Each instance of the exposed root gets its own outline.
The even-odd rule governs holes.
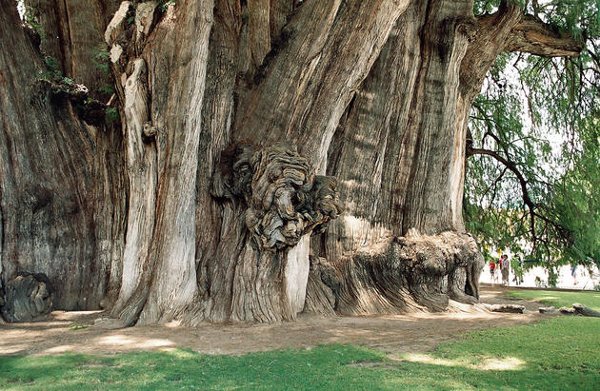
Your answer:
[[[484,262],[473,238],[468,235],[451,232],[445,232],[439,235],[429,236],[412,233],[405,237],[389,239],[385,244],[383,251],[358,253],[350,258],[343,258],[334,262],[328,262],[324,259],[312,259],[311,280],[305,310],[312,312],[326,311],[328,301],[337,313],[347,315],[364,315],[418,311],[442,311],[447,309],[450,299],[464,303],[476,303],[479,297],[478,278]]]
[[[493,305],[489,305],[489,309],[491,312],[510,313],[516,313],[523,314],[526,308],[522,305],[508,304],[497,304]]]
[[[574,311],[579,315],[591,317],[599,317],[600,319],[600,312],[592,309],[581,304],[577,303],[573,304]]]
[[[48,278],[44,273],[34,273],[20,272],[16,277],[7,282],[5,289],[5,295],[4,300],[0,300],[2,316],[9,322],[24,322],[42,319],[51,313],[53,302],[53,291]]]

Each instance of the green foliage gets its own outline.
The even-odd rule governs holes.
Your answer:
[[[600,63],[598,52],[600,45],[600,2],[593,0],[570,0],[557,2],[525,1],[519,3],[527,12],[552,25],[558,31],[580,38],[586,46],[578,58],[548,58],[516,53],[501,55],[487,78],[483,91],[474,103],[469,126],[475,147],[492,151],[512,163],[522,178],[504,164],[487,156],[477,155],[469,158],[465,190],[465,215],[468,227],[488,249],[510,247],[512,251],[550,268],[566,263],[588,264],[594,262],[600,265],[600,176],[598,168],[600,164],[600,114],[596,109],[600,102]],[[477,15],[496,11],[500,1],[475,1],[474,10]],[[523,184],[533,207],[528,207],[524,201]]]
[[[89,96],[88,91],[86,87],[78,84],[72,79],[63,75],[58,61],[54,58],[50,56],[45,56],[44,59],[46,70],[40,72],[37,81],[41,91],[44,95],[49,90],[53,96],[68,96],[71,98],[75,108],[80,116],[87,122],[91,124],[99,125],[104,123],[110,125],[119,121],[120,117],[118,109],[114,107],[108,107],[103,103]],[[108,95],[114,92],[111,85],[106,84],[100,87],[98,92]],[[95,56],[99,59],[105,58],[105,53],[100,52]]]
[[[354,346],[329,345],[311,349],[279,351],[249,354],[241,356],[208,356],[185,350],[120,354],[107,356],[87,355],[26,356],[0,357],[0,388],[7,390],[110,390],[137,389],[160,390],[183,389],[222,390],[236,389],[255,390],[470,390],[478,389],[501,390],[595,390],[600,380],[600,340],[597,335],[597,319],[574,317],[560,317],[532,325],[483,330],[463,335],[456,341],[443,344],[430,354],[404,354],[398,359],[392,361],[379,352]]]
[[[61,72],[60,67],[60,65],[57,59],[51,56],[45,56],[44,59],[44,63],[49,72]]]
[[[106,123],[110,125],[111,124],[116,123],[119,121],[120,117],[118,109],[114,107],[107,107],[105,113],[105,119]]]
[[[110,64],[110,53],[107,46],[103,42],[93,51],[93,62],[96,69],[100,70],[103,74],[108,75],[111,73]]]
[[[161,0],[158,5],[159,11],[165,13],[169,6],[175,6],[176,4],[176,0]]]
[[[93,58],[92,60],[95,67],[97,69],[101,72],[106,80],[112,81],[112,76],[110,64],[110,53],[107,46],[102,42],[93,52]],[[107,96],[111,96],[115,92],[114,87],[111,83],[108,82],[98,87],[97,92],[103,95]]]
[[[41,72],[39,75],[39,79],[54,83],[61,84],[68,86],[72,86],[76,84],[74,80],[70,78],[63,75],[59,61],[55,58],[51,56],[44,56],[43,60],[46,70]]]
[[[558,278],[559,276],[557,270],[555,266],[552,266],[547,269],[548,271],[548,287],[552,288],[556,288],[556,287],[558,283]]]
[[[113,86],[109,84],[104,84],[106,85],[103,85],[98,88],[98,92],[104,95],[111,96],[115,91]]]
[[[600,172],[599,168],[600,156],[600,117],[594,115],[581,122],[579,130],[579,137],[582,151],[574,157],[572,166],[555,185],[554,195],[550,201],[550,208],[559,216],[562,223],[568,228],[571,239],[569,245],[565,248],[564,255],[568,260],[584,260],[580,263],[589,263],[600,258]]]

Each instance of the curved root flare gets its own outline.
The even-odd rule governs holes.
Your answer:
[[[450,299],[466,303],[474,303],[478,301],[478,278],[485,261],[477,248],[476,242],[470,235],[453,232],[446,232],[436,235],[420,235],[412,231],[407,236],[388,239],[386,243],[377,245],[378,250],[374,251],[367,250],[331,263],[322,258],[311,259],[311,272],[307,297],[307,310],[323,313],[333,312],[350,315],[365,315],[387,313],[397,313],[422,310],[441,311],[446,309]]]

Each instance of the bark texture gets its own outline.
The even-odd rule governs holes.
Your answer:
[[[2,314],[5,319],[11,322],[26,322],[36,320],[44,317],[50,313],[52,309],[52,301],[53,291],[47,276],[40,274],[19,273],[15,278],[7,282],[6,287],[5,301],[2,305]]]
[[[85,94],[75,99],[49,89],[44,79],[46,70],[39,55],[21,27],[14,2],[3,0],[0,12],[0,121],[0,255],[2,279],[5,283],[16,277],[19,272],[44,273],[55,287],[54,307],[76,310],[101,307],[105,298],[118,288],[116,284],[121,274],[121,254],[123,243],[123,213],[125,206],[121,198],[123,187],[121,152],[121,138],[117,130],[111,127],[90,125],[79,118],[78,109],[85,104]]]
[[[0,264],[3,284],[23,271],[45,273],[56,288],[54,303],[60,309],[94,309],[104,304],[121,325],[182,320],[192,324],[202,321],[292,321],[302,311],[324,314],[368,314],[423,310],[444,310],[451,299],[473,304],[478,298],[478,278],[483,262],[474,240],[463,230],[462,209],[468,111],[496,55],[507,50],[524,50],[543,55],[577,55],[580,46],[504,1],[496,14],[474,17],[472,1],[427,0],[320,1],[260,0],[105,1],[45,0],[30,3],[44,32],[39,50],[25,37],[12,1],[0,0],[1,85],[0,170]],[[73,90],[56,77],[39,92],[44,56],[56,57],[63,75],[87,86]],[[120,114],[119,127],[81,119],[90,97],[97,98],[96,109],[117,108]],[[94,50],[110,54],[110,75],[98,60]],[[112,83],[114,96],[101,87]]]

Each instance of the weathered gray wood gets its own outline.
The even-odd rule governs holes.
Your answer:
[[[123,283],[126,288],[112,312],[130,326],[136,322],[151,323],[170,320],[181,315],[182,311],[192,303],[197,291],[195,264],[196,230],[195,222],[196,178],[201,117],[208,55],[208,40],[212,22],[213,1],[186,1],[177,5],[186,12],[176,13],[174,7],[169,7],[160,24],[155,27],[151,24],[158,9],[151,3],[139,3],[136,8],[136,14],[143,13],[135,26],[124,27],[135,30],[135,37],[126,48],[113,68],[116,80],[124,80],[124,125],[128,146],[127,161],[130,168],[129,194],[130,202],[136,209],[130,209],[126,237],[130,238],[124,263]],[[126,19],[113,24],[127,24]],[[172,73],[177,73],[179,77],[172,79]],[[173,42],[186,42],[178,46]]]
[[[561,309],[557,309],[551,306],[549,307],[540,307],[539,310],[540,313],[552,314],[556,314],[560,313],[566,315],[577,315],[593,317],[600,317],[600,312],[594,310],[588,307],[578,303],[573,303],[572,308],[564,307],[559,308]]]
[[[47,276],[41,273],[35,274],[22,272],[12,279],[8,281],[4,290],[5,296],[1,307],[1,313],[4,319],[10,322],[26,322],[41,319],[47,316],[51,311],[53,307],[53,289]]]
[[[559,312],[559,310],[552,306],[548,307],[539,307],[539,313],[546,314],[558,314]]]
[[[600,317],[600,312],[592,309],[583,305],[578,303],[573,303],[573,307],[576,313],[579,315],[591,317]]]
[[[575,309],[573,308],[565,307],[561,307],[560,309],[559,307],[559,312],[564,315],[575,315],[577,314]]]
[[[523,314],[525,310],[525,306],[521,305],[509,304],[494,304],[489,307],[490,311],[494,312],[511,313],[516,313]]]

